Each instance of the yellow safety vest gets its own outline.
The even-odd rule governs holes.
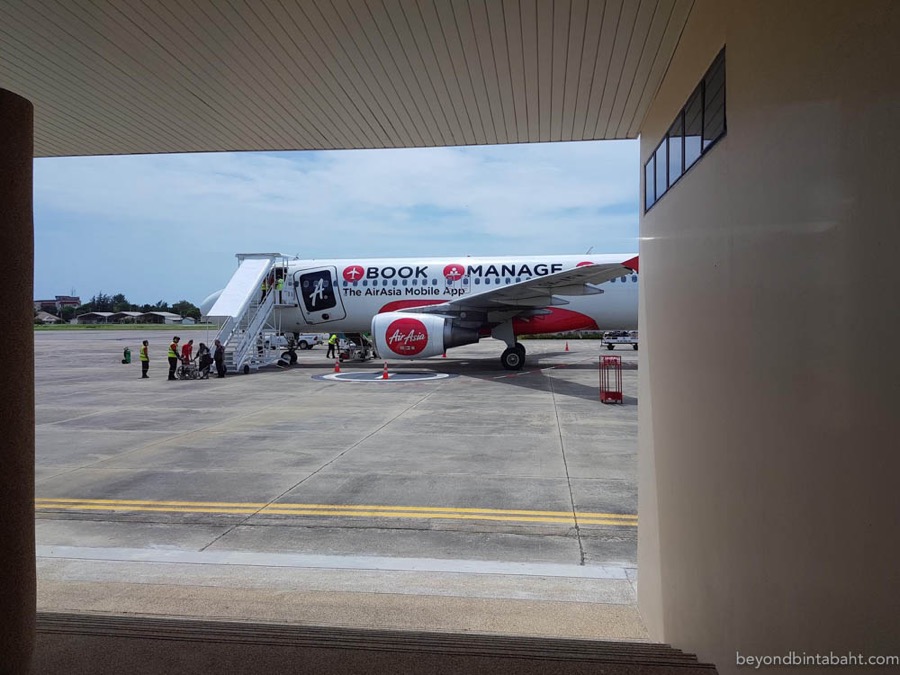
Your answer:
[[[171,358],[178,358],[177,350],[177,346],[174,342],[170,344],[168,352],[168,357]]]
[[[140,360],[143,361],[149,361],[149,357],[147,352],[148,348],[147,347],[142,345],[140,349],[139,356]]]
[[[283,278],[279,278],[276,282],[276,284],[275,288],[280,291],[283,290],[284,286],[284,282]]]
[[[331,335],[328,341],[329,344],[336,344],[338,340],[338,339],[337,335],[333,334],[334,335]]]

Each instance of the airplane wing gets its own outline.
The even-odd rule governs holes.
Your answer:
[[[401,309],[405,313],[423,313],[450,316],[460,316],[467,312],[478,313],[488,313],[500,320],[531,310],[552,306],[569,304],[562,296],[589,295],[603,293],[595,286],[616,277],[638,271],[638,258],[635,257],[622,263],[610,263],[585,265],[555,273],[528,279],[520,282],[473,294],[468,294],[444,303]]]

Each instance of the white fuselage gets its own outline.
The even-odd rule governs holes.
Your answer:
[[[501,257],[415,258],[292,260],[288,264],[284,304],[291,302],[294,306],[276,308],[275,320],[284,332],[368,332],[374,316],[380,313],[422,305],[441,303],[572,268],[585,263],[618,263],[631,258],[634,254]],[[560,295],[568,304],[551,307],[546,315],[516,321],[516,334],[545,333],[572,330],[637,328],[638,306],[637,274],[628,273],[600,285],[601,294],[569,296]]]

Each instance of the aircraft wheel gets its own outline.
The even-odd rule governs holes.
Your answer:
[[[525,363],[524,353],[515,348],[508,348],[501,354],[501,363],[504,369],[509,370],[521,370]]]
[[[521,343],[520,342],[516,342],[514,348],[515,350],[519,351],[522,356],[523,361],[526,353],[526,349],[525,346]]]

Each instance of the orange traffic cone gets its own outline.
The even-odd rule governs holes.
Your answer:
[[[335,373],[339,373],[341,372],[339,362],[339,360],[335,360],[334,371]]]
[[[382,379],[389,379],[388,367],[386,362],[384,362],[383,372],[382,377]]]
[[[568,342],[566,342],[565,347],[565,351],[568,352],[569,350]]]

